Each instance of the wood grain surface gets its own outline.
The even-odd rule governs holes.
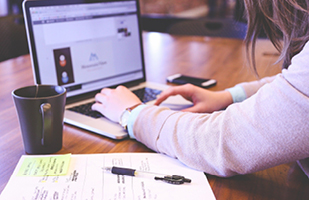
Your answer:
[[[174,36],[161,33],[143,32],[144,52],[146,68],[147,80],[155,82],[164,83],[167,76],[178,73],[200,77],[217,79],[218,84],[210,90],[220,90],[231,87],[240,82],[258,79],[246,65],[245,48],[242,40],[218,38],[187,36]],[[208,179],[217,199],[309,199],[309,180],[300,169],[296,163],[288,163],[270,169],[247,175],[223,178],[207,175]],[[25,154],[19,125],[11,94],[14,89],[33,84],[33,79],[30,56],[26,55],[0,63],[0,82],[1,86],[0,95],[0,192],[4,189],[21,155]],[[64,124],[63,148],[58,153],[86,154],[93,153],[138,152],[153,152],[138,141],[127,139],[117,141]],[[280,64],[274,64],[278,58],[278,54],[268,40],[259,40],[257,44],[256,60],[260,77],[273,75],[280,72]]]

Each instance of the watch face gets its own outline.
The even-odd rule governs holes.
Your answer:
[[[125,110],[121,117],[120,122],[120,123],[123,127],[127,126],[129,117],[130,116],[130,112],[127,110]]]

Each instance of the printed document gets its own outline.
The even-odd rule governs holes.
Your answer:
[[[129,200],[152,199],[211,199],[216,199],[204,173],[187,167],[177,160],[161,154],[153,153],[108,153],[110,154],[47,155],[23,155],[19,161],[8,183],[0,196],[0,200],[6,200],[10,199],[19,200],[101,200]],[[148,172],[149,176],[134,176],[116,175],[106,171],[105,168],[114,166],[135,169],[138,171]],[[175,185],[154,179],[154,176],[161,177],[165,175],[180,175],[185,177],[191,179],[191,183],[186,183],[179,185]]]

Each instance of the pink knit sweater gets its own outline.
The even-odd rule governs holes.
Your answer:
[[[188,166],[218,176],[232,176],[238,174],[245,174],[254,172],[292,161],[297,161],[308,176],[309,174],[309,69],[309,44],[307,44],[301,52],[292,59],[292,63],[288,70],[283,70],[282,73],[272,78],[266,78],[259,81],[240,84],[244,89],[248,98],[242,102],[230,105],[226,110],[215,112],[211,114],[199,114],[173,111],[166,108],[154,106],[147,106],[141,111],[134,124],[133,130],[136,139],[156,151],[176,158]]]

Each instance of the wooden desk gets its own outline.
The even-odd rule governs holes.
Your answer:
[[[167,76],[176,73],[184,73],[189,75],[215,78],[219,83],[211,90],[220,90],[234,85],[239,82],[255,80],[255,77],[245,65],[245,49],[241,40],[201,37],[176,37],[165,34],[155,33],[143,33],[144,42],[145,60],[148,80],[157,82],[164,83]],[[220,178],[208,175],[208,179],[217,199],[309,199],[309,181],[295,163],[290,163],[252,174],[227,178]],[[33,84],[33,79],[29,54],[27,55],[0,63],[0,82],[1,86],[0,95],[0,192],[3,190],[21,155],[25,154],[18,122],[11,95],[12,90],[19,87]],[[64,131],[63,149],[58,153],[86,154],[92,153],[131,152],[150,152],[152,151],[134,140],[127,139],[122,141],[115,141],[65,124]],[[280,71],[279,65],[272,65],[278,57],[272,45],[266,40],[259,40],[257,46],[257,64],[261,77],[275,74]]]

